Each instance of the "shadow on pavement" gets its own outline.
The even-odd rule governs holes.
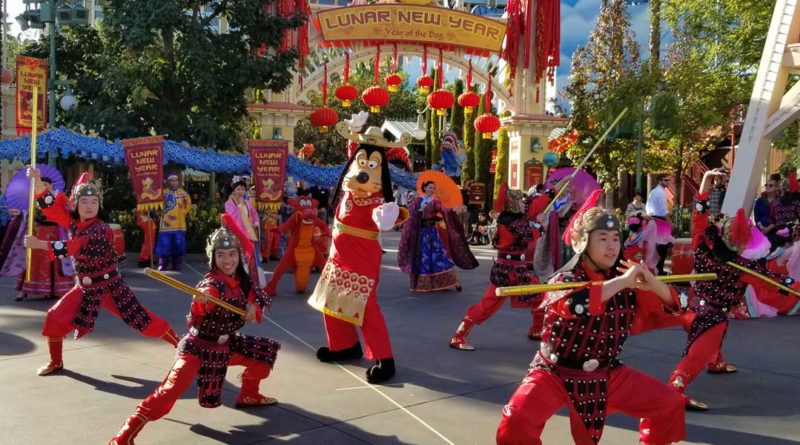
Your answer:
[[[242,443],[257,444],[275,441],[299,445],[306,444],[346,445],[361,444],[390,445],[412,445],[402,441],[393,435],[386,436],[366,432],[338,419],[323,417],[309,412],[295,405],[281,403],[277,406],[253,408],[246,410],[249,414],[264,419],[260,422],[248,425],[232,425],[225,431],[214,429],[201,423],[194,424],[189,429],[196,434],[225,443]],[[279,418],[287,416],[301,416],[314,424],[302,430],[288,431]],[[348,432],[343,429],[337,428],[337,425],[347,425]],[[358,430],[354,435],[352,430]]]
[[[0,332],[0,356],[8,356],[25,354],[35,349],[35,344],[24,337],[13,334],[4,332]]]

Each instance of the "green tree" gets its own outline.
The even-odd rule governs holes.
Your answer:
[[[300,14],[287,19],[270,14],[263,0],[188,1],[178,0],[110,0],[103,3],[105,16],[102,26],[97,30],[87,27],[63,27],[59,37],[59,75],[77,81],[74,90],[79,105],[64,116],[63,123],[75,129],[95,132],[104,137],[113,139],[161,133],[171,139],[226,150],[242,148],[247,137],[246,91],[256,88],[277,91],[285,89],[294,80],[291,71],[298,57],[296,49],[279,52],[284,30],[299,27],[305,19]],[[44,39],[27,51],[32,55],[47,56],[48,41]],[[222,17],[230,24],[229,32],[220,35],[214,28],[214,21]],[[266,44],[266,51],[258,51],[262,44]]]
[[[501,185],[508,182],[508,168],[509,148],[510,142],[507,130],[502,126],[498,132],[497,144],[496,167],[496,171],[494,179],[494,189],[493,196],[496,198]],[[501,117],[506,117],[511,116],[511,112],[507,110],[501,114]]]
[[[454,94],[455,101],[450,111],[450,131],[454,132],[458,135],[458,139],[463,139],[464,115],[464,108],[458,104],[458,98],[464,91],[464,81],[459,78],[452,85],[451,90]]]
[[[475,131],[473,148],[474,154],[474,177],[476,182],[485,184],[487,200],[486,207],[490,207],[492,199],[494,182],[489,171],[491,160],[491,152],[495,147],[493,139],[484,139],[482,133]],[[485,101],[482,100],[479,107],[476,112],[476,116],[480,116],[487,112],[492,112],[491,107],[487,110],[485,106]]]
[[[624,0],[603,0],[597,24],[591,33],[586,47],[579,47],[573,55],[572,62],[571,82],[565,89],[566,98],[571,101],[573,113],[570,128],[578,130],[586,144],[576,144],[568,150],[568,157],[575,162],[580,162],[620,111],[626,106],[633,110],[643,92],[634,88],[639,82],[636,74],[640,72],[639,59],[639,47],[634,38]],[[625,133],[618,130],[611,136],[616,136],[600,145],[590,161],[589,166],[597,175],[600,182],[609,190],[616,188],[618,171],[633,171],[635,158],[634,144],[620,137]],[[631,130],[635,117],[631,114],[620,126]]]
[[[463,142],[466,153],[465,165],[462,170],[462,181],[475,180],[475,136],[476,132],[474,126],[474,122],[478,114],[476,109],[470,114],[465,114],[464,121]],[[473,85],[473,91],[477,88]]]

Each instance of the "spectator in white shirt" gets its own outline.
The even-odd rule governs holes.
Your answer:
[[[674,240],[672,233],[672,228],[666,190],[670,183],[670,175],[662,174],[657,176],[657,184],[651,191],[648,196],[645,208],[647,213],[656,223],[657,231],[655,242],[659,259],[656,267],[659,275],[664,275],[664,264],[669,248]]]

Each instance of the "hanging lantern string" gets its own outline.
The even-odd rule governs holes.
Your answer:
[[[392,64],[392,74],[395,74],[397,69],[398,59],[398,50],[396,42],[394,45]]]
[[[323,107],[327,107],[328,82],[328,76],[327,63],[325,63],[324,66],[324,74],[322,92],[322,97]]]
[[[345,56],[346,60],[344,70],[343,77],[344,75],[344,84],[348,84],[349,83],[350,63],[350,55],[348,51],[345,51]]]
[[[492,89],[491,91],[492,85],[492,77],[491,72],[488,77],[487,90],[484,96],[484,100],[485,110],[486,113],[491,113],[491,101]]]
[[[374,74],[373,85],[377,85],[378,83],[380,67],[380,45],[378,45],[375,59],[374,70]]]
[[[423,49],[422,68],[423,76],[427,75],[427,46],[423,45]]]
[[[443,55],[442,50],[440,47],[439,52],[438,70],[437,89],[441,89],[443,85]]]
[[[472,79],[472,63],[470,58],[469,63],[469,65],[467,77],[466,81],[467,85],[466,88],[468,92],[471,89]]]

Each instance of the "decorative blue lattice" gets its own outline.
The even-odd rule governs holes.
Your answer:
[[[81,135],[65,129],[59,129],[43,133],[37,137],[37,158],[44,161],[48,153],[65,157],[72,155],[85,159],[120,166],[125,165],[124,152],[120,141],[110,142],[101,138]],[[191,147],[188,143],[166,140],[164,144],[164,162],[174,162],[200,171],[235,174],[250,171],[250,160],[248,155],[242,154],[221,153],[214,150]],[[334,187],[344,166],[319,166],[304,162],[290,155],[286,172],[295,179],[325,187]],[[30,161],[30,136],[26,135],[17,139],[0,141],[0,159],[10,160],[19,159],[26,163]],[[394,166],[389,166],[393,182],[408,189],[416,189],[416,176]]]

